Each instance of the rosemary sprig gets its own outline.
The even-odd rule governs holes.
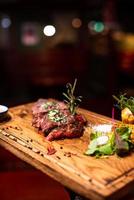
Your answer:
[[[75,97],[74,94],[75,89],[77,81],[77,80],[76,78],[73,85],[72,85],[69,83],[68,82],[66,86],[67,90],[67,93],[63,93],[63,94],[66,99],[64,101],[68,106],[69,109],[72,115],[73,113],[73,116],[76,112],[76,110],[79,105],[79,104],[82,100],[82,96],[79,96]]]
[[[119,98],[114,95],[113,94],[113,98],[117,101],[117,107],[122,110],[123,109],[126,107],[129,108],[132,113],[134,113],[134,97],[130,96],[132,97],[128,98],[126,97],[126,93],[122,95],[121,94]]]

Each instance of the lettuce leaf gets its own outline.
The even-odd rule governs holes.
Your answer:
[[[94,134],[93,132],[93,135],[96,135],[95,139],[91,140],[90,145],[89,143],[88,148],[86,152],[84,153],[87,155],[94,155],[98,156],[105,155],[109,155],[113,154],[114,150],[114,133],[112,132],[106,135],[109,137],[109,138],[107,143],[103,145],[99,146],[98,147],[97,138],[100,137],[102,134],[102,132],[100,136],[100,131],[97,135],[97,133]]]
[[[130,149],[134,149],[134,145],[131,141],[130,135],[131,137],[132,129],[129,127],[125,126],[121,126],[116,128],[111,132],[106,133],[98,131],[95,131],[91,133],[91,141],[86,152],[84,153],[87,155],[94,155],[97,157],[103,156],[106,155],[111,155],[116,153],[116,154],[120,156],[124,156],[125,154],[130,152]],[[103,142],[102,142],[101,146],[98,141],[98,137],[99,138],[103,136],[107,136],[108,138],[108,140],[104,145]]]
[[[122,155],[129,152],[131,148],[131,142],[130,138],[131,132],[132,131],[131,128],[127,127],[123,127],[125,126],[117,128],[115,130],[115,150],[118,155]]]

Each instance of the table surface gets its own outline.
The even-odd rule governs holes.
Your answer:
[[[9,113],[10,119],[6,122],[0,123],[0,145],[2,146],[20,158],[48,175],[75,192],[87,198],[96,200],[111,199],[117,199],[122,196],[127,194],[134,186],[134,152],[130,155],[123,158],[120,158],[114,155],[107,158],[103,158],[97,159],[93,157],[84,155],[85,150],[86,150],[89,143],[90,132],[87,130],[85,130],[84,135],[80,138],[59,140],[51,142],[46,141],[44,136],[37,131],[32,125],[32,117],[31,108],[34,103],[14,107],[9,109]],[[78,112],[82,113],[90,123],[95,124],[118,123],[110,118],[83,109],[79,109]],[[54,154],[50,155],[48,153],[55,150]]]

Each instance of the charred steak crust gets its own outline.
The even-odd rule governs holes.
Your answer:
[[[71,138],[79,137],[83,135],[84,129],[85,124],[86,126],[86,121],[84,117],[80,114],[75,113],[77,114],[72,115],[68,109],[67,105],[65,103],[58,101],[49,100],[45,99],[39,99],[35,104],[32,109],[33,118],[32,123],[33,126],[37,128],[38,128],[38,130],[43,132],[46,137],[47,140],[50,141],[54,140],[54,139]]]

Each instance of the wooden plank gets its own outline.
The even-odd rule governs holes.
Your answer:
[[[73,139],[67,139],[50,142],[46,141],[42,135],[38,134],[36,129],[31,125],[32,123],[31,106],[34,104],[29,104],[11,108],[9,111],[11,118],[9,121],[0,125],[0,144],[7,149],[23,160],[24,160],[42,171],[63,184],[63,185],[88,198],[97,200],[108,199],[115,199],[124,195],[134,186],[134,153],[124,158],[120,158],[116,156],[112,156],[106,159],[107,158],[96,159],[96,158],[84,155],[84,152],[87,148],[89,141],[89,132],[85,130],[84,134],[81,138]],[[87,119],[90,123],[94,124],[103,123],[113,123],[111,119],[107,117],[82,109],[79,109],[79,112],[83,114]],[[48,147],[54,148],[56,151],[56,153],[52,155],[48,155]]]

